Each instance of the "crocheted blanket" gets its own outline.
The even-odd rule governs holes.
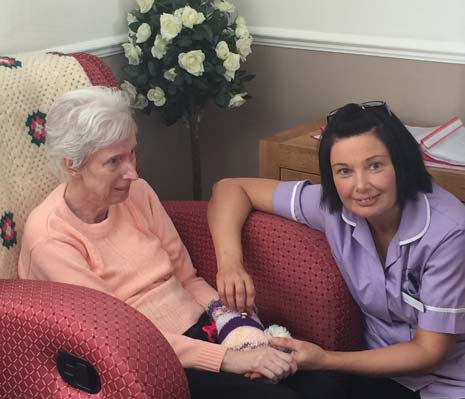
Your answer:
[[[70,90],[92,84],[78,57],[54,53],[46,54],[23,54],[12,57],[0,56],[0,278],[16,278],[21,236],[26,219],[31,210],[38,205],[59,182],[48,170],[44,149],[46,141],[46,123],[47,113],[55,99]],[[87,55],[81,55],[88,61]]]

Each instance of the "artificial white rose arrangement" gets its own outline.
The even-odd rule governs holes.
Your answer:
[[[122,45],[128,62],[123,68],[126,79],[120,87],[128,93],[134,107],[149,112],[155,107],[163,111],[166,123],[171,124],[182,118],[189,120],[193,113],[198,114],[209,100],[213,99],[218,106],[233,108],[241,106],[250,97],[244,89],[244,84],[254,77],[241,70],[241,65],[251,53],[252,37],[249,32],[243,17],[236,15],[235,7],[229,0],[136,0],[138,9],[129,13],[127,18],[129,35],[128,42]]]

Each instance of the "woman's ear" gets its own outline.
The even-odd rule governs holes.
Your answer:
[[[73,163],[70,159],[66,158],[64,158],[62,162],[65,169],[68,174],[73,177],[76,177],[78,174],[79,173],[77,169],[73,168]]]

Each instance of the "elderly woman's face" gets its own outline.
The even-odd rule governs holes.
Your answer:
[[[138,178],[135,165],[135,153],[137,143],[135,133],[127,138],[97,151],[91,155],[83,168],[78,171],[80,182],[78,186],[89,202],[96,206],[105,207],[124,201],[128,196],[131,183]]]
[[[394,219],[399,213],[397,202],[396,175],[388,150],[382,141],[372,131],[359,135],[337,140],[331,150],[330,160],[335,185],[339,196],[346,209],[357,215],[365,218],[369,221]]]

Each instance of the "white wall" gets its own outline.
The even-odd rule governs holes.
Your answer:
[[[258,44],[314,50],[390,57],[465,64],[465,1],[461,0],[299,0],[234,0],[240,12],[245,15]]]
[[[465,64],[465,0],[286,0],[233,0],[241,14],[245,16],[255,38],[255,44],[316,50]],[[52,49],[68,52],[85,51],[104,56],[122,52],[119,44],[125,41],[127,32],[125,20],[126,11],[136,7],[136,0],[0,0],[0,54],[10,54],[25,51]]]
[[[341,33],[357,35],[368,35],[398,38],[458,42],[465,43],[465,2],[461,0],[324,0],[234,0],[239,10],[247,15],[248,23],[255,26],[324,32],[329,33]]]
[[[0,0],[0,54],[11,54],[28,51],[55,49],[66,52],[79,51],[94,51],[100,48],[109,48],[124,41],[127,31],[125,16],[127,11],[135,6],[135,0],[80,0],[76,1],[64,0]]]

